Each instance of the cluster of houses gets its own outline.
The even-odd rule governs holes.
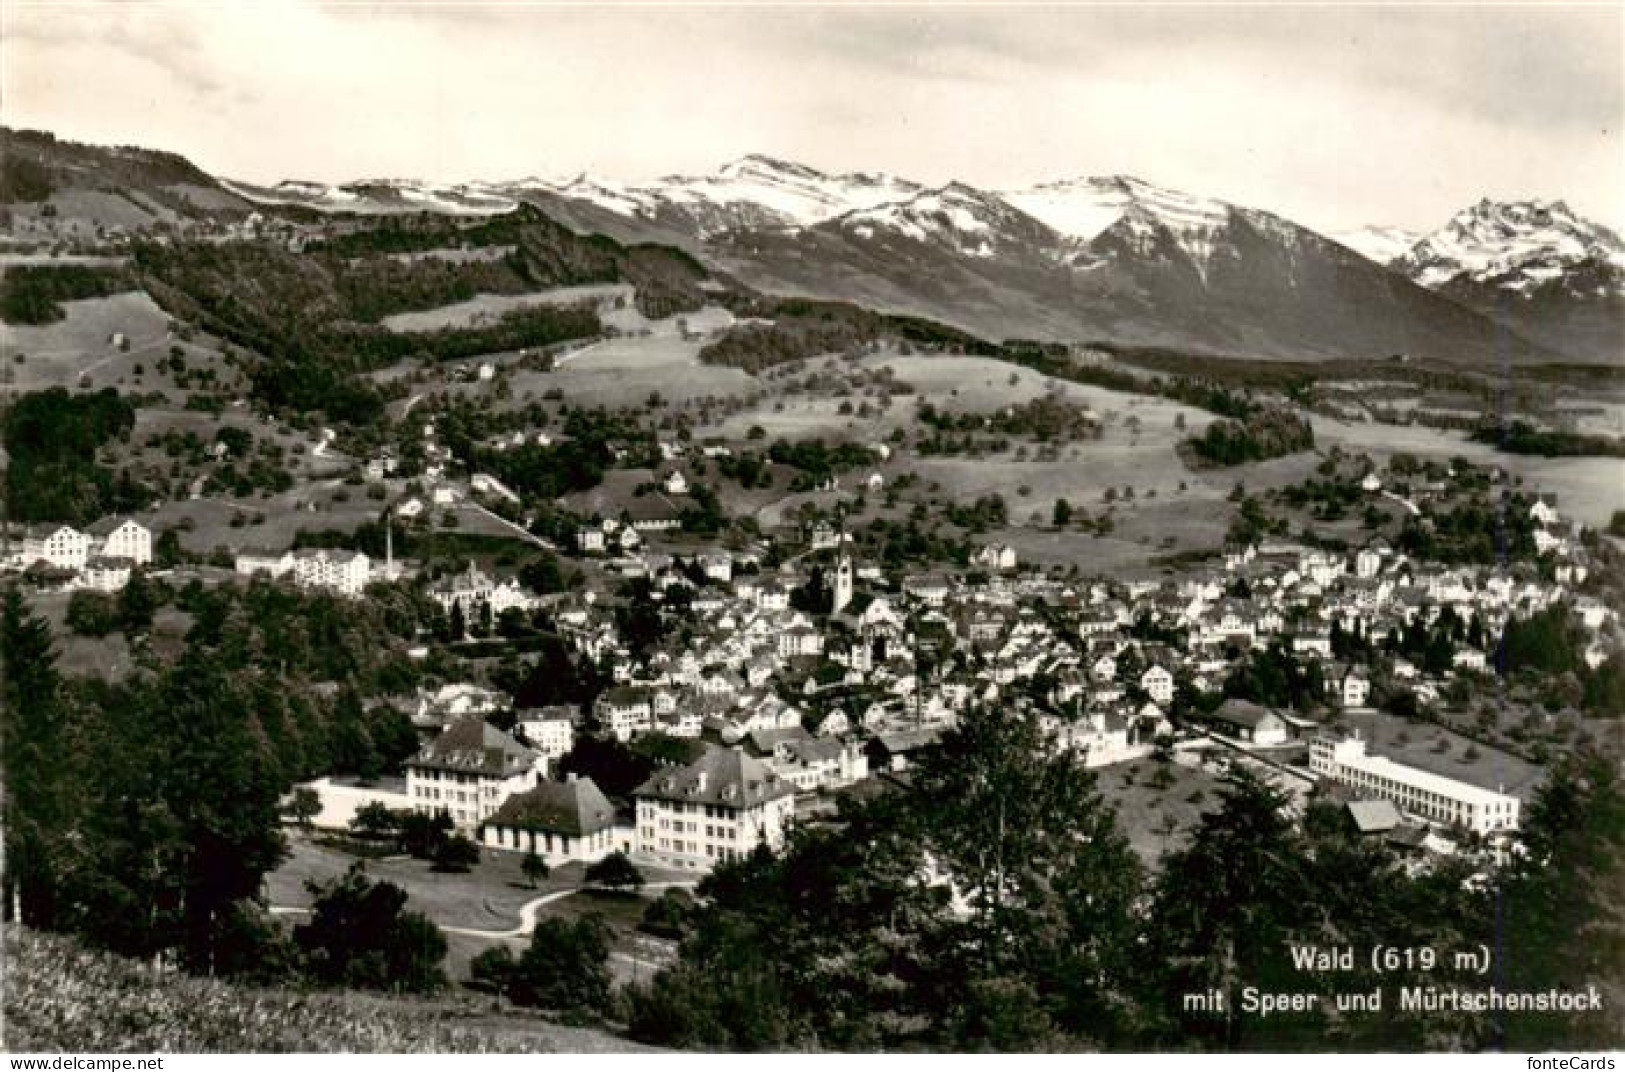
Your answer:
[[[13,571],[45,570],[64,575],[64,586],[116,593],[128,584],[133,569],[151,564],[153,553],[153,533],[134,519],[113,517],[100,520],[82,531],[66,524],[30,525],[17,535],[5,530],[5,546],[0,549],[0,570]]]
[[[1322,673],[1328,710],[1366,706],[1374,676],[1402,681],[1422,698],[1436,697],[1452,677],[1485,672],[1487,652],[1507,621],[1565,601],[1594,639],[1586,658],[1600,660],[1617,621],[1611,608],[1566,590],[1586,569],[1579,545],[1556,536],[1557,581],[1524,567],[1448,567],[1411,560],[1379,541],[1345,554],[1285,542],[1239,548],[1211,566],[1176,578],[1081,583],[1033,571],[1017,573],[1008,547],[978,551],[979,575],[923,572],[891,577],[853,561],[850,543],[838,531],[820,548],[833,605],[826,615],[792,609],[791,592],[808,583],[813,567],[806,556],[767,570],[762,549],[702,551],[687,561],[647,550],[625,554],[614,565],[648,579],[657,593],[686,589],[687,625],[639,660],[618,633],[612,600],[577,592],[544,599],[560,635],[614,678],[587,712],[562,707],[518,712],[513,733],[496,730],[481,715],[506,709],[506,698],[467,684],[420,696],[414,720],[439,734],[407,768],[403,806],[446,812],[490,849],[538,852],[550,861],[591,860],[617,850],[668,867],[703,870],[761,843],[778,845],[801,797],[840,790],[877,775],[902,772],[974,703],[1035,710],[1054,744],[1096,767],[1141,758],[1159,747],[1221,747],[1262,756],[1309,743],[1306,772],[1371,803],[1377,802],[1418,823],[1490,833],[1517,827],[1518,798],[1370,755],[1363,740],[1327,737],[1322,720],[1233,698],[1203,716],[1184,709],[1178,730],[1171,718],[1178,689],[1217,693],[1241,652],[1277,643]],[[557,764],[584,728],[625,742],[656,733],[693,742],[694,762],[660,769],[619,812],[590,779],[557,779]],[[1431,623],[1448,610],[1476,627],[1477,646],[1461,640],[1442,673],[1385,653],[1381,641],[1415,622]],[[471,568],[430,590],[443,607],[530,608],[543,600]],[[1363,658],[1333,642],[1337,631],[1372,642]]]

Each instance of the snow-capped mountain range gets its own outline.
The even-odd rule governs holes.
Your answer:
[[[709,173],[632,184],[588,175],[455,185],[381,180],[335,186],[305,183],[227,187],[248,200],[345,212],[430,211],[466,215],[496,214],[530,201],[580,230],[604,231],[624,241],[674,242],[763,288],[850,299],[943,318],[986,332],[1074,337],[1094,332],[1153,345],[1206,345],[1278,353],[1427,349],[1501,353],[1529,338],[1565,356],[1618,358],[1625,350],[1625,248],[1616,235],[1556,202],[1479,202],[1429,234],[1377,226],[1326,236],[1268,212],[1165,188],[1128,176],[1085,177],[996,192],[956,183],[936,187],[880,172],[831,173],[769,156],[749,155]]]
[[[62,143],[49,136],[0,130],[6,149],[27,155],[60,189],[123,189],[153,204],[147,215],[205,216],[294,209],[350,214],[433,213],[478,218],[528,205],[580,233],[598,233],[620,242],[675,246],[735,281],[762,291],[849,300],[877,309],[931,317],[987,337],[1116,342],[1211,353],[1300,359],[1409,353],[1468,363],[1581,359],[1625,361],[1625,275],[1619,237],[1554,202],[1479,203],[1428,235],[1374,228],[1328,237],[1283,217],[1123,176],[1086,177],[1005,190],[929,184],[871,171],[832,173],[763,155],[745,156],[711,173],[629,183],[585,175],[435,184],[388,178],[340,185],[291,181],[268,186],[214,179],[177,155]],[[73,212],[102,211],[93,197],[66,205]],[[106,221],[129,226],[126,197]]]
[[[922,186],[879,173],[828,175],[806,166],[753,154],[725,165],[713,174],[700,176],[671,176],[647,185],[624,184],[583,175],[564,183],[531,182],[529,189],[544,188],[560,196],[585,201],[617,214],[684,226],[702,238],[727,230],[766,227],[789,228],[807,227],[841,215],[906,200],[922,192]]]
[[[290,180],[269,188],[227,181],[227,188],[252,201],[301,205],[330,211],[376,213],[420,210],[479,215],[506,212],[528,196],[549,195],[591,205],[629,220],[665,225],[706,241],[730,232],[772,229],[798,231],[837,219],[861,237],[887,228],[920,241],[949,231],[961,235],[966,256],[991,256],[979,216],[996,212],[995,200],[1024,213],[1063,238],[1086,244],[1125,219],[1145,238],[1163,229],[1174,235],[1199,267],[1212,257],[1212,239],[1237,211],[1268,220],[1268,214],[1157,186],[1129,176],[1089,177],[989,193],[957,182],[938,189],[877,171],[829,175],[806,165],[750,154],[707,175],[671,177],[636,185],[582,174],[563,179],[534,177],[516,181],[437,184],[385,178],[335,186]],[[1432,290],[1465,277],[1513,292],[1530,293],[1573,268],[1592,264],[1625,270],[1625,245],[1615,233],[1574,213],[1562,201],[1481,202],[1464,210],[1431,234],[1375,225],[1329,236],[1372,261],[1398,270]]]
[[[511,211],[520,203],[501,188],[484,183],[435,184],[399,179],[377,179],[337,185],[295,180],[284,181],[269,187],[221,179],[221,185],[228,191],[255,203],[266,205],[297,205],[322,211],[379,214],[424,211],[455,215],[494,215]]]
[[[1478,283],[1488,283],[1502,289],[1529,295],[1575,269],[1587,265],[1625,270],[1625,244],[1611,230],[1577,215],[1561,201],[1492,202],[1486,199],[1456,214],[1445,226],[1418,241],[1395,264],[1425,286],[1439,287],[1465,276]]]

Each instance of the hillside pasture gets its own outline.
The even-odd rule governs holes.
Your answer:
[[[1317,446],[1324,450],[1335,444],[1347,451],[1367,453],[1385,462],[1397,452],[1443,461],[1458,457],[1477,465],[1498,467],[1524,480],[1527,489],[1557,494],[1557,508],[1567,516],[1593,526],[1605,526],[1615,510],[1625,509],[1625,462],[1617,458],[1593,457],[1542,457],[1507,453],[1469,439],[1463,432],[1418,425],[1396,425],[1338,420],[1311,414]]]
[[[229,550],[258,549],[280,550],[290,547],[299,531],[352,531],[363,522],[377,520],[384,504],[367,498],[364,489],[332,482],[299,486],[289,492],[251,499],[205,498],[166,502],[141,517],[154,531],[175,527],[183,549],[204,555],[222,547]]]
[[[19,393],[59,386],[74,388],[85,375],[96,389],[133,376],[134,365],[145,363],[149,367],[167,352],[169,318],[145,293],[133,291],[104,297],[61,302],[64,320],[44,325],[20,325],[0,323],[0,354],[3,358],[3,374],[9,386]],[[115,334],[122,334],[130,341],[127,353],[111,342]]]
[[[631,288],[623,285],[604,285],[557,288],[532,293],[511,295],[481,294],[471,299],[430,309],[396,314],[385,318],[381,323],[392,331],[405,333],[435,331],[450,328],[469,328],[494,322],[509,313],[532,307],[570,305],[584,303],[608,305],[618,298],[630,301]]]
[[[489,997],[452,992],[430,999],[352,992],[248,987],[211,979],[154,971],[149,964],[85,949],[69,939],[12,926],[5,927],[4,960],[7,966],[2,1041],[7,1052],[241,1053],[252,1052],[414,1053],[543,1052],[575,1053],[648,1052],[646,1048],[597,1028],[558,1025],[541,1014],[494,1006]]]
[[[686,340],[674,333],[609,339],[571,353],[550,373],[516,370],[512,376],[512,393],[517,397],[533,391],[538,397],[553,387],[563,392],[565,399],[575,405],[619,407],[641,405],[655,392],[673,404],[712,396],[749,395],[760,387],[753,377],[738,369],[700,364],[697,356],[701,342]]]

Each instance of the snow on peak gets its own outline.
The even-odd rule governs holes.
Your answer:
[[[1373,225],[1335,233],[1329,236],[1338,243],[1381,265],[1389,265],[1406,255],[1421,238],[1422,234],[1397,227]]]
[[[1401,266],[1424,286],[1435,287],[1462,277],[1523,292],[1559,277],[1567,270],[1587,261],[1625,270],[1625,244],[1610,230],[1576,214],[1562,201],[1532,200],[1501,202],[1485,199],[1457,213],[1445,226],[1421,239],[1403,259]]]
[[[754,153],[729,162],[708,175],[672,175],[647,184],[625,184],[583,177],[555,188],[562,195],[592,201],[617,214],[653,218],[670,213],[686,219],[704,234],[743,225],[801,229],[861,209],[910,197],[922,188],[915,184],[880,173],[830,175],[808,166]]]
[[[447,185],[400,179],[373,179],[339,185],[330,185],[311,181],[288,180],[268,188],[222,180],[224,186],[249,200],[262,204],[290,204],[330,212],[348,212],[379,215],[411,211],[428,211],[451,215],[490,215],[511,211],[518,203],[511,197],[493,188],[473,184]]]
[[[829,177],[811,167],[761,154],[750,154],[719,167],[715,177],[732,180],[748,179],[770,182],[800,182],[814,184],[825,182]],[[686,181],[679,178],[671,181]]]
[[[1114,175],[1061,181],[1003,194],[1003,199],[1062,234],[1086,242],[1092,240],[1121,220],[1133,209],[1138,209],[1141,216],[1162,224],[1177,235],[1210,233],[1227,225],[1231,208],[1224,203],[1157,186],[1129,176]]]
[[[896,233],[918,242],[935,242],[947,246],[962,255],[983,258],[994,256],[1001,241],[1020,231],[1023,221],[1029,228],[1033,225],[1001,199],[958,182],[935,189],[922,191],[909,198],[855,210],[838,218],[837,223],[844,229],[864,239],[872,238],[878,232]]]

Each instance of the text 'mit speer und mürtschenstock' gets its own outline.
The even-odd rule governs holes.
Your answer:
[[[1604,1007],[1601,995],[1593,984],[1574,991],[1554,988],[1535,991],[1504,990],[1493,986],[1481,989],[1423,984],[1346,992],[1272,991],[1244,985],[1236,999],[1220,988],[1183,994],[1184,1011],[1224,1013],[1233,1008],[1262,1018],[1282,1014],[1309,1013],[1329,1005],[1342,1013],[1377,1013],[1394,1006],[1401,1012],[1601,1012]],[[1288,947],[1294,968],[1300,973],[1320,975],[1368,970],[1376,975],[1427,973],[1441,968],[1460,973],[1487,975],[1491,967],[1491,954],[1486,946],[1444,952],[1430,947],[1376,945],[1362,952],[1351,946],[1327,947],[1294,944]]]

